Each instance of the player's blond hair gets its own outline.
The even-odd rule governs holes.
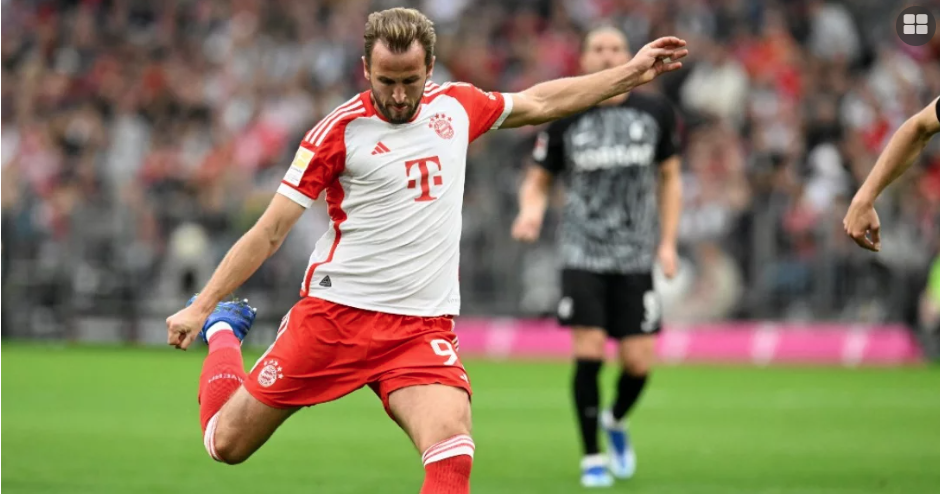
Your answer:
[[[595,34],[607,31],[615,33],[619,35],[623,38],[626,51],[630,52],[630,43],[625,31],[618,26],[608,21],[602,21],[602,22],[595,24],[586,31],[581,40],[581,48],[580,52],[583,54],[588,47],[588,45]]]
[[[371,57],[376,41],[382,41],[392,53],[401,53],[407,51],[415,41],[419,42],[425,51],[425,66],[430,66],[433,59],[436,36],[432,21],[418,10],[409,8],[393,8],[387,10],[370,13],[365,27],[364,42],[364,55],[367,64],[371,66]]]

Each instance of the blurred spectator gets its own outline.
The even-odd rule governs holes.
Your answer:
[[[200,285],[233,241],[261,214],[303,133],[353,93],[365,89],[360,58],[363,26],[370,10],[405,4],[424,9],[437,23],[439,40],[434,81],[465,80],[486,89],[519,90],[546,79],[577,74],[581,32],[599,21],[614,22],[626,31],[634,51],[654,36],[677,33],[691,40],[687,69],[653,87],[672,97],[683,124],[685,206],[680,233],[686,268],[682,302],[666,313],[678,320],[773,316],[916,321],[896,298],[921,293],[929,260],[940,248],[940,144],[932,143],[913,172],[884,195],[879,207],[886,229],[884,254],[862,258],[834,228],[848,198],[896,127],[940,91],[940,40],[916,49],[899,43],[893,29],[899,5],[889,2],[714,0],[537,0],[429,1],[341,0],[39,1],[3,1],[2,55],[3,297],[17,306],[25,327],[61,327],[73,313],[117,315],[132,328],[139,317],[167,314]],[[531,315],[551,312],[555,296],[551,218],[541,246],[527,251],[509,240],[509,225],[515,213],[515,184],[536,128],[489,134],[472,147],[468,163],[461,275],[466,313]],[[277,315],[292,304],[314,240],[328,227],[326,213],[316,207],[308,212],[280,251],[246,287]],[[885,310],[863,310],[881,299]]]

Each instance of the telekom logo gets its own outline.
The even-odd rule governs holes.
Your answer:
[[[431,195],[431,185],[438,186],[442,186],[442,176],[434,173],[442,170],[439,158],[436,156],[405,161],[406,174],[409,178],[407,187],[414,190],[420,182],[421,195],[414,200],[417,202],[423,202],[435,200],[437,198]],[[411,178],[413,169],[416,164],[420,175],[418,179]],[[429,163],[436,165],[436,170],[432,169],[429,165]]]

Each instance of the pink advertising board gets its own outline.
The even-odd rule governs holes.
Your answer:
[[[921,362],[921,354],[911,333],[901,325],[855,325],[820,323],[810,324],[763,322],[729,322],[664,328],[658,341],[658,354],[661,361],[668,363],[718,363],[763,365],[796,364],[857,366],[862,365],[903,365]],[[566,358],[569,354],[571,333],[550,320],[532,320],[465,317],[458,319],[456,327],[461,355],[492,358]],[[613,354],[613,343],[609,351]]]

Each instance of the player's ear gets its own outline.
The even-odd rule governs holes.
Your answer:
[[[363,74],[366,80],[369,81],[371,80],[370,76],[369,65],[364,55],[360,58],[362,59],[363,67]]]
[[[436,60],[436,56],[432,56],[432,58],[429,67],[428,65],[427,75],[427,79],[430,79],[433,75],[433,70]]]

